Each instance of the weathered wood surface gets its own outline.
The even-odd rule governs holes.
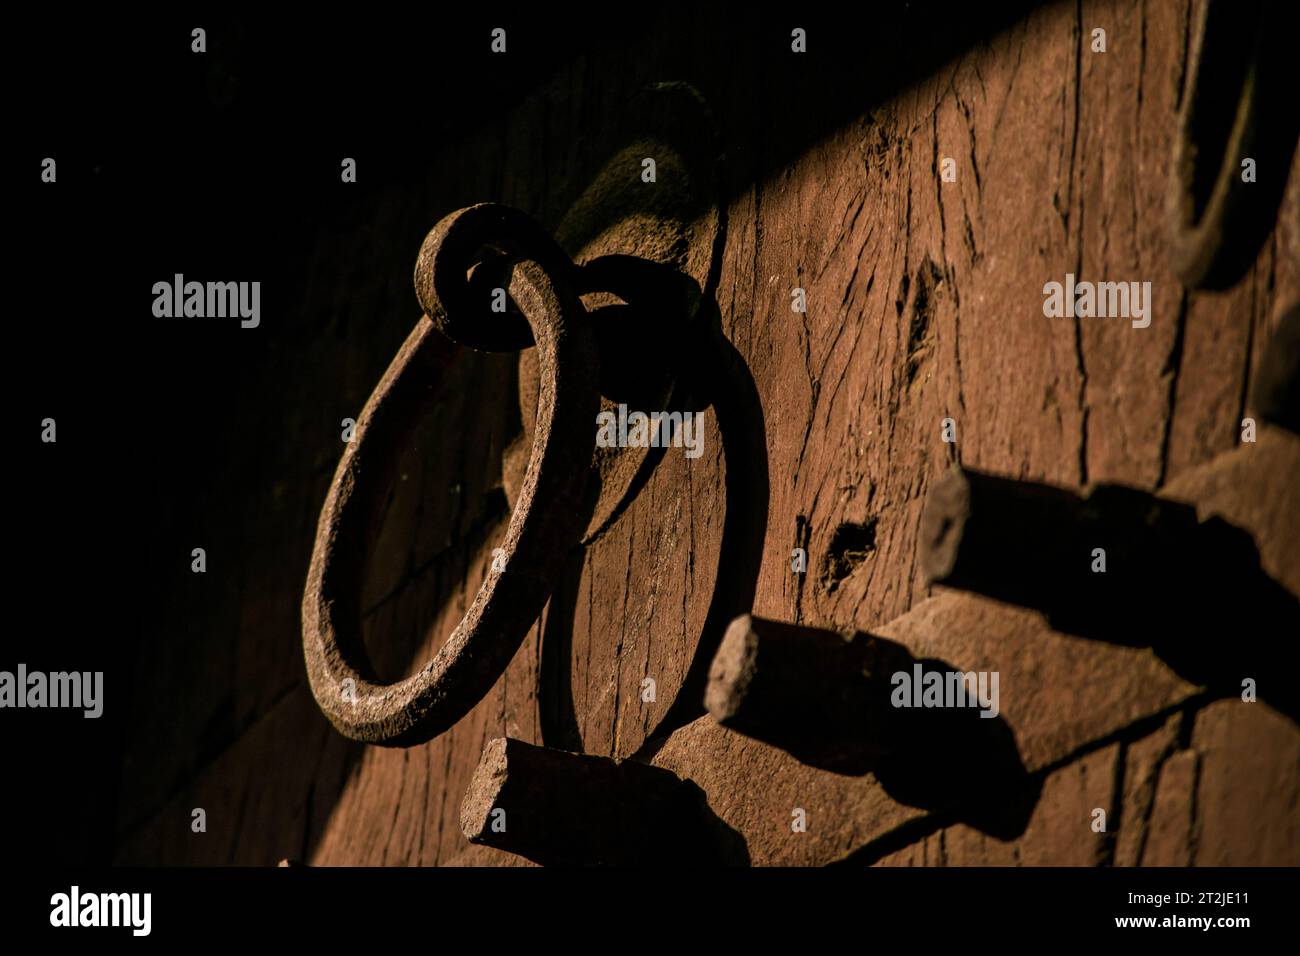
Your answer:
[[[668,713],[692,665],[721,635],[714,595],[745,596],[760,616],[877,631],[928,597],[915,554],[924,491],[952,460],[995,473],[1072,486],[1105,479],[1158,489],[1237,445],[1249,378],[1272,324],[1300,294],[1300,176],[1293,172],[1279,226],[1251,272],[1229,293],[1185,292],[1163,262],[1163,192],[1185,55],[1187,3],[1048,3],[898,89],[861,89],[860,107],[830,121],[788,91],[794,67],[743,48],[717,65],[718,24],[672,25],[692,42],[647,36],[643,56],[594,51],[559,73],[543,91],[464,141],[430,149],[428,180],[367,197],[352,229],[321,242],[306,265],[297,332],[268,357],[247,447],[270,449],[270,461],[236,456],[226,481],[257,474],[256,495],[206,515],[211,573],[180,578],[153,614],[136,687],[167,677],[191,689],[180,702],[141,701],[124,775],[121,862],[384,864],[496,863],[493,853],[468,849],[458,825],[461,799],[487,739],[500,736],[622,758],[638,752]],[[571,559],[567,580],[493,692],[448,735],[410,750],[367,749],[340,739],[315,709],[303,675],[297,612],[317,514],[339,452],[339,419],[355,413],[416,317],[408,274],[422,235],[443,212],[486,199],[519,206],[554,228],[600,162],[599,125],[643,82],[687,78],[714,103],[725,153],[726,233],[715,294],[722,328],[752,380],[765,441],[765,462],[724,457],[714,408],[705,411],[705,455],[668,454],[618,523]],[[1051,769],[1025,832],[1006,843],[962,824],[848,839],[815,857],[891,863],[1300,862],[1300,837],[1277,809],[1295,796],[1296,726],[1264,708],[1223,702],[1173,715],[1191,731],[1138,726]],[[507,520],[499,458],[519,426],[512,356],[464,355],[454,387],[409,449],[376,546],[367,591],[367,638],[382,675],[400,676],[419,666],[450,630],[477,588]],[[1149,329],[1120,320],[1044,318],[1042,284],[1070,273],[1094,280],[1151,280],[1155,307]],[[747,525],[759,538],[722,547],[725,513],[766,469],[765,523]],[[787,809],[769,838],[750,841],[753,862],[796,862]],[[1266,566],[1295,589],[1295,534],[1264,549]],[[741,760],[747,745],[716,730],[694,755]],[[1087,829],[1094,806],[1120,818],[1109,837]],[[1256,504],[1224,487],[1219,508],[1245,516]],[[1259,775],[1245,782],[1228,755],[1246,749]],[[1117,687],[1107,715],[1143,709]],[[791,573],[790,550],[808,548],[808,574]],[[190,833],[191,808],[207,809],[208,833]],[[1106,28],[1108,53],[1088,51],[1093,26]],[[808,313],[791,312],[792,288],[807,289]],[[956,158],[957,182],[940,182],[938,163]],[[956,419],[958,443],[940,441],[942,418]],[[879,793],[878,814],[913,814]],[[745,37],[789,49],[780,32]],[[656,700],[642,701],[643,679],[656,680]],[[1057,700],[1063,725],[1075,704]],[[688,699],[681,719],[703,713]]]
[[[1179,715],[1154,734],[1100,749],[1050,774],[1025,834],[1013,841],[999,841],[963,824],[943,828],[878,858],[877,865],[965,865],[1270,866],[1295,865],[1296,816],[1287,810],[1288,798],[1300,784],[1300,757],[1294,725],[1266,707],[1242,707],[1231,701],[1219,701],[1191,716]],[[1106,810],[1107,830],[1103,833],[1079,827],[1098,808]],[[1255,741],[1243,765],[1241,753],[1234,753],[1244,739]],[[1124,796],[1116,801],[1117,783]]]

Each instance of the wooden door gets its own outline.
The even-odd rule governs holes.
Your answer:
[[[869,34],[827,19],[756,25],[697,9],[569,52],[514,100],[419,143],[418,161],[358,150],[357,191],[331,181],[303,202],[278,307],[228,420],[189,453],[206,464],[153,547],[161,597],[145,610],[133,686],[168,689],[138,698],[127,732],[115,858],[121,862],[432,866],[529,863],[505,838],[471,846],[462,829],[462,804],[487,745],[496,738],[662,768],[694,787],[712,861],[758,865],[1251,864],[1299,862],[1300,731],[1278,675],[1250,669],[1295,636],[1243,598],[1240,631],[1221,638],[1256,648],[1210,679],[1161,652],[1176,635],[1155,634],[1148,645],[1071,632],[1008,600],[931,583],[923,558],[926,501],[952,467],[1079,492],[1113,482],[1186,504],[1245,533],[1267,578],[1300,595],[1300,438],[1261,415],[1251,393],[1275,330],[1300,297],[1300,182],[1294,158],[1275,222],[1243,276],[1220,292],[1186,287],[1169,266],[1165,200],[1197,6],[1178,1],[1143,3],[1020,3],[1008,14],[890,4]],[[670,448],[640,472],[612,519],[565,553],[550,600],[492,690],[449,731],[416,746],[388,748],[348,741],[322,717],[304,672],[300,607],[318,519],[345,442],[341,437],[421,314],[409,279],[422,238],[444,215],[479,202],[503,203],[533,216],[577,262],[616,252],[667,263],[699,288],[698,331],[653,328],[619,346],[619,361],[679,363],[680,400],[701,416],[702,454]],[[361,603],[366,646],[382,679],[414,674],[437,652],[485,582],[508,523],[535,402],[535,363],[526,353],[459,351],[400,457],[368,555]],[[718,723],[704,708],[710,666],[731,621],[743,615],[881,637],[920,659],[1000,675],[999,739],[987,762],[944,776],[951,756],[932,740],[887,772],[836,772]],[[1045,315],[1045,285],[1075,281],[1149,283],[1149,320]],[[194,576],[176,548],[200,538],[229,570]],[[1150,601],[1194,604],[1204,596],[1152,587]],[[1160,575],[1112,556],[1106,575]],[[199,841],[187,825],[194,807],[207,808],[208,832]],[[507,58],[530,47],[522,28],[508,31]],[[1009,546],[1008,573],[1035,560]]]

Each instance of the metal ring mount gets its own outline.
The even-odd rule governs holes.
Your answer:
[[[564,284],[565,292],[573,291],[577,268],[555,241],[534,219],[511,207],[490,203],[473,205],[444,218],[430,231],[419,251],[415,272],[415,285],[418,301],[435,327],[452,342],[481,351],[519,351],[534,345],[534,330],[530,330],[531,321],[516,314],[492,312],[490,298],[477,283],[465,281],[467,265],[495,256],[498,267],[506,262],[531,259],[555,282]]]
[[[320,517],[302,608],[304,651],[312,694],[331,723],[348,738],[389,746],[408,746],[426,741],[450,728],[482,699],[503,672],[551,594],[563,554],[579,540],[584,527],[582,503],[594,447],[598,360],[588,319],[570,281],[575,267],[535,222],[517,210],[485,203],[453,213],[437,224],[422,245],[416,271],[417,293],[426,310],[365,404],[336,472]],[[491,570],[464,617],[437,654],[418,673],[390,685],[378,682],[361,638],[359,603],[365,537],[401,446],[455,352],[446,339],[483,349],[519,348],[536,343],[541,370],[535,438],[521,490],[502,545],[505,570]],[[527,321],[522,330],[470,297],[467,271],[487,248],[517,258],[509,291]]]
[[[1300,129],[1300,110],[1295,109],[1289,76],[1291,59],[1281,2],[1258,0],[1232,4],[1206,0],[1200,4],[1196,31],[1188,60],[1189,77],[1175,136],[1167,203],[1170,263],[1179,280],[1190,288],[1226,289],[1237,283],[1252,265],[1275,223]],[[1242,164],[1247,159],[1255,161],[1257,180],[1244,182]]]

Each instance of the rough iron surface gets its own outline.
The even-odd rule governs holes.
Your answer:
[[[487,325],[493,316],[484,303],[476,312],[464,301],[465,273],[475,251],[490,240],[503,241],[513,252],[536,253],[545,261],[552,255],[522,214],[492,206],[475,206],[447,217],[434,228],[421,251],[418,275],[433,277],[422,284],[422,296],[439,319],[422,318],[367,401],[332,482],[321,516],[303,603],[303,643],[313,695],[330,721],[348,737],[370,743],[407,746],[430,739],[451,727],[487,693],[503,672],[551,594],[561,558],[581,535],[583,498],[594,439],[596,356],[586,314],[561,269],[558,277],[530,259],[519,263],[510,289],[532,328],[541,367],[537,436],[516,506],[492,569],[458,626],[438,653],[416,674],[394,684],[379,684],[366,657],[359,629],[360,562],[382,486],[391,479],[397,444],[405,438],[438,376],[436,358],[447,354],[439,338],[450,332],[474,342],[472,330]]]

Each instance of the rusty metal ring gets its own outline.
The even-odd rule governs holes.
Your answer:
[[[510,261],[532,260],[554,279],[572,287],[576,281],[576,267],[559,245],[535,220],[520,211],[499,204],[485,203],[466,208],[441,220],[424,240],[417,259],[415,284],[418,301],[436,328],[455,343],[482,351],[519,351],[535,344],[529,322],[517,314],[492,312],[489,297],[466,280],[465,264],[483,259],[485,252],[496,253]]]
[[[379,683],[361,640],[359,604],[365,542],[399,449],[456,351],[439,332],[449,327],[463,333],[467,327],[455,310],[465,304],[463,298],[441,299],[442,285],[425,273],[464,278],[471,261],[482,246],[528,253],[529,231],[492,234],[492,229],[515,230],[527,216],[501,207],[471,207],[448,216],[435,227],[421,249],[417,285],[423,278],[429,311],[443,316],[442,326],[428,315],[421,318],[367,401],[334,476],[319,521],[302,609],[304,651],[312,694],[331,723],[347,737],[374,744],[405,747],[431,739],[451,727],[491,690],[549,598],[565,552],[579,540],[584,527],[582,503],[594,447],[598,365],[588,318],[569,281],[572,263],[552,274],[544,264],[528,259],[515,263],[509,292],[523,312],[539,353],[540,387],[535,438],[522,487],[502,545],[504,570],[491,570],[466,614],[439,652],[418,673],[392,684]],[[500,340],[485,332],[479,340]]]
[[[1277,217],[1300,127],[1300,115],[1292,100],[1288,38],[1282,5],[1271,1],[1231,4],[1207,0],[1201,3],[1188,64],[1189,76],[1176,131],[1166,204],[1171,267],[1181,282],[1191,288],[1227,289],[1239,281],[1254,262]],[[1247,158],[1254,162],[1258,179],[1244,182],[1242,164]]]

